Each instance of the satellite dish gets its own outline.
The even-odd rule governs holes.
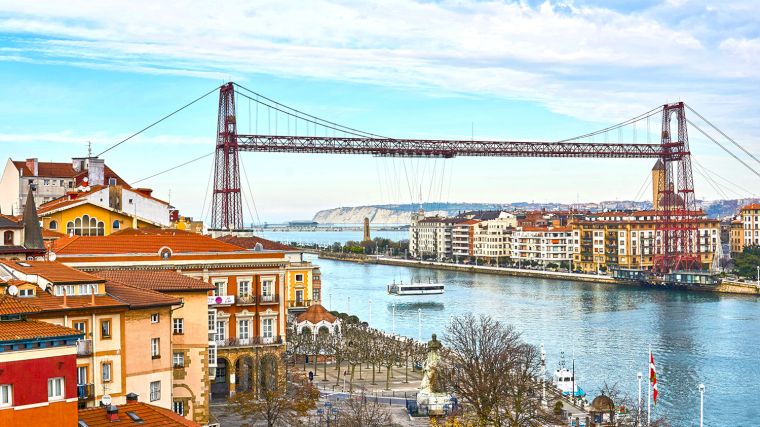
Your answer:
[[[253,250],[257,252],[263,251],[264,250],[263,245],[259,242],[257,242]]]
[[[14,285],[10,285],[7,290],[7,293],[12,296],[14,296],[18,295],[19,289],[18,291],[18,287]]]
[[[48,256],[48,260],[51,261],[55,261],[57,258],[57,254],[53,252],[49,252]]]
[[[83,182],[88,182],[88,177],[86,176],[84,177],[83,178]]]
[[[102,397],[101,402],[102,405],[107,407],[108,406],[112,403],[112,399],[110,395],[106,394]]]

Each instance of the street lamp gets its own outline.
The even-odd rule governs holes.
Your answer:
[[[636,426],[640,425],[641,419],[641,400],[642,396],[641,387],[642,378],[643,376],[641,372],[637,372],[638,386],[638,413]]]
[[[369,300],[369,319],[368,324],[371,325],[372,323],[372,300]]]
[[[542,372],[541,371],[542,395],[542,400],[541,402],[543,406],[547,406],[546,396],[545,392],[546,374],[546,355],[543,342],[540,347],[541,362],[541,366]]]
[[[703,427],[703,404],[705,387],[704,384],[699,383],[700,399],[700,427]]]
[[[757,266],[757,280],[759,286],[760,284],[760,266]]]
[[[418,308],[418,341],[421,341],[421,308]]]
[[[395,324],[395,316],[396,308],[396,304],[395,301],[392,305],[392,332],[394,336],[395,334],[395,329],[396,331]]]
[[[350,307],[350,299],[351,299],[349,295],[347,298],[347,308],[346,312],[350,315],[351,314]]]

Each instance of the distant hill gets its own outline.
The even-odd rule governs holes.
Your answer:
[[[375,224],[409,224],[412,214],[422,208],[427,215],[438,215],[452,216],[465,211],[490,210],[539,210],[544,209],[548,211],[568,210],[572,209],[579,210],[601,211],[608,210],[636,210],[651,209],[651,202],[623,201],[604,201],[596,203],[581,203],[577,204],[517,202],[513,203],[470,203],[466,202],[444,203],[404,204],[373,205],[349,207],[342,207],[318,211],[313,217],[313,221],[323,224],[361,224],[365,217]],[[725,218],[735,215],[741,206],[758,201],[755,199],[730,199],[732,200],[698,201],[699,206],[704,209],[710,218]]]

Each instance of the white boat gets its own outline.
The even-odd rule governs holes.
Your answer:
[[[584,398],[586,394],[585,392],[576,382],[574,371],[574,360],[573,363],[573,369],[569,370],[565,367],[564,354],[559,364],[559,368],[554,372],[552,380],[553,384],[557,387],[564,396],[571,396],[578,398]]]
[[[387,290],[389,294],[402,296],[405,295],[417,295],[440,294],[444,294],[444,285],[440,283],[434,283],[430,280],[427,284],[421,282],[406,284],[402,282],[398,283],[394,281],[392,284],[388,285]]]

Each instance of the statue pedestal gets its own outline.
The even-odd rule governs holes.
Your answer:
[[[446,393],[433,393],[421,391],[417,394],[417,402],[419,413],[426,413],[430,416],[441,416],[445,415],[444,406],[451,403],[451,396]]]

